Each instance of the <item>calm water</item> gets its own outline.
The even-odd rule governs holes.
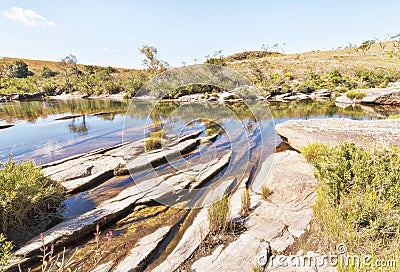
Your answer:
[[[182,107],[176,102],[166,102],[162,107],[157,109],[159,116],[147,116],[154,106],[154,102],[142,101],[129,108],[130,101],[92,100],[76,100],[60,101],[56,100],[48,101],[39,101],[19,102],[0,104],[0,125],[10,123],[16,126],[0,130],[0,156],[3,161],[7,159],[10,153],[18,160],[33,159],[38,162],[45,163],[106,146],[111,146],[122,142],[122,132],[125,123],[125,132],[129,131],[128,140],[136,140],[144,137],[143,129],[137,129],[138,125],[167,118],[173,112]],[[270,104],[269,107],[276,123],[291,119],[298,119],[336,117],[359,119],[372,119],[399,112],[398,108],[354,108],[350,107],[345,109],[340,108],[331,103],[308,102],[310,103],[282,103]],[[181,113],[190,119],[183,120],[178,117],[169,122],[175,122],[176,128],[183,125],[199,115],[195,112],[191,114]],[[234,119],[229,116],[221,116],[227,126]],[[83,115],[74,119],[60,120],[56,119],[73,115]],[[247,117],[245,110],[243,114],[238,114],[245,123]],[[201,113],[209,110],[200,108],[196,110]],[[272,117],[268,114],[263,114],[267,120]]]

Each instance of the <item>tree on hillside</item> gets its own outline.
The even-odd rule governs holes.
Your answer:
[[[7,71],[7,73],[8,77],[13,78],[25,78],[29,76],[32,76],[33,74],[30,70],[29,72],[28,66],[26,63],[20,60],[16,60],[7,66],[8,73]]]
[[[79,71],[77,65],[77,57],[71,54],[63,58],[59,63],[59,69],[61,70],[65,80],[66,87],[70,92],[72,86],[70,80],[71,80],[71,76],[76,75],[76,77],[79,73]]]
[[[147,69],[153,72],[157,72],[157,71],[161,72],[167,69],[169,65],[168,64],[167,62],[158,59],[157,56],[158,53],[157,48],[151,46],[145,45],[139,49],[139,50],[142,55],[144,55],[145,59],[144,58],[142,62],[147,68]]]
[[[45,66],[45,68],[44,66],[41,72],[41,76],[44,78],[48,78],[56,76],[58,73]]]
[[[357,47],[356,51],[358,52],[360,50],[364,53],[368,51],[371,47],[372,45],[376,43],[376,41],[374,40],[366,40],[368,41],[364,41],[359,47]]]

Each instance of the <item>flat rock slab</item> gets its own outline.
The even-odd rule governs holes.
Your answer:
[[[334,146],[341,142],[353,142],[359,145],[366,146],[373,144],[389,145],[400,146],[400,120],[396,119],[392,120],[365,120],[361,121],[342,118],[332,118],[328,119],[294,120],[290,120],[275,126],[276,132],[292,147],[299,150],[311,143],[317,142],[329,145]]]
[[[82,215],[63,222],[48,230],[43,233],[45,246],[49,246],[52,244],[57,248],[74,241],[92,232],[95,228],[97,224],[100,226],[110,223],[121,217],[133,209],[134,205],[145,204],[151,201],[177,194],[183,188],[188,188],[192,180],[187,173],[181,172],[173,175],[170,174],[146,180],[137,185],[127,188],[122,191],[115,197],[104,202],[94,209]],[[36,237],[20,249],[15,252],[15,256],[24,257],[30,257],[40,253],[40,248],[42,244],[40,237]],[[202,168],[197,171],[192,173],[196,178],[201,175],[198,181],[203,181],[217,174],[218,169],[209,164],[204,164]],[[225,157],[230,155],[228,154],[214,163],[218,165],[220,161],[225,161]]]
[[[313,175],[314,170],[301,155],[294,151],[287,151],[273,154],[273,166],[268,176],[262,171],[254,178],[269,187],[272,191],[269,201],[264,200],[258,192],[252,192],[251,197],[251,207],[252,211],[245,221],[246,231],[233,242],[223,249],[218,249],[210,256],[199,259],[192,265],[192,269],[196,271],[251,271],[257,264],[260,256],[265,252],[272,252],[276,254],[284,251],[293,244],[296,237],[300,237],[307,229],[313,217],[311,206],[315,198],[315,187],[317,182]],[[263,163],[269,165],[272,157],[270,157]]]
[[[358,90],[356,91],[361,91],[366,93],[365,97],[361,99],[361,103],[372,104],[393,105],[399,105],[400,103],[400,89],[390,88],[384,88],[382,89],[376,88],[372,89]]]
[[[144,264],[149,261],[152,257],[162,241],[163,241],[170,231],[171,227],[167,226],[162,228],[149,235],[144,237],[139,241],[137,246],[130,250],[129,255],[125,257],[125,259],[120,262],[117,267],[112,272],[132,272],[141,271]]]
[[[143,153],[144,150],[142,141],[118,146],[116,148],[101,150],[81,155],[77,155],[52,164],[46,165],[43,168],[44,174],[52,179],[60,182],[66,189],[68,193],[76,193],[90,188],[114,176],[114,170],[121,164],[125,164],[124,154],[132,156],[137,156]]]
[[[370,89],[358,89],[353,91],[365,93],[367,95],[360,100],[350,99],[344,94],[336,98],[336,103],[349,104],[360,103],[365,104],[369,104],[392,105],[400,105],[400,88],[372,88]]]
[[[147,153],[144,150],[144,141],[139,141],[131,143],[125,143],[109,148],[99,149],[88,153],[76,155],[62,160],[45,165],[43,165],[43,170],[44,174],[52,179],[60,182],[66,189],[68,193],[77,193],[91,188],[106,180],[111,178],[116,174],[127,174],[142,171],[151,167],[155,167],[177,158],[183,154],[190,152],[196,148],[200,142],[200,139],[191,139],[196,137],[202,132],[196,131],[188,135],[183,136],[166,149]],[[125,166],[128,162],[128,168]]]

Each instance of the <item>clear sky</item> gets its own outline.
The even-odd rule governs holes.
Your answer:
[[[50,60],[57,61],[69,54],[77,56],[79,63],[105,65],[132,68],[141,68],[141,56],[138,50],[142,45],[147,44],[158,48],[159,57],[173,66],[181,66],[183,61],[189,64],[194,63],[194,58],[204,62],[204,56],[211,55],[219,49],[225,55],[248,50],[260,50],[262,45],[285,44],[284,51],[288,53],[327,49],[360,42],[377,37],[381,38],[386,34],[400,34],[400,1],[396,0],[264,0],[225,0],[167,0],[0,0],[0,56]]]

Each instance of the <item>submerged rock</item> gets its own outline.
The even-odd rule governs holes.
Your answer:
[[[200,135],[201,131],[196,131],[190,134],[182,136],[166,148],[146,153],[144,150],[144,141],[140,141],[131,143],[126,143],[109,148],[98,150],[84,154],[77,155],[55,162],[49,164],[43,165],[43,170],[44,174],[52,179],[60,182],[66,189],[68,193],[77,193],[93,187],[116,175],[126,175],[134,173],[158,166],[181,157],[181,156],[194,150],[200,143],[201,139],[193,139]]]
[[[12,124],[6,124],[4,125],[0,125],[0,129],[4,129],[9,128],[15,126]]]
[[[162,241],[163,241],[170,231],[171,227],[168,226],[161,228],[149,235],[144,237],[139,241],[137,246],[130,250],[129,255],[124,258],[112,272],[131,272],[142,271],[142,266],[147,263],[154,254]]]

